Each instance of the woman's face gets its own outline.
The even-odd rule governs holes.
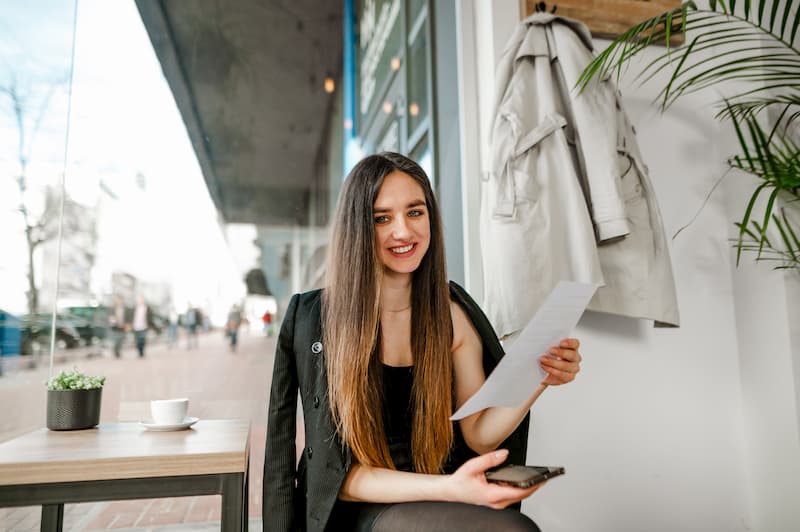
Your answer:
[[[402,274],[409,274],[416,270],[428,249],[430,242],[430,220],[423,189],[411,176],[399,171],[394,171],[385,177],[373,206],[373,215],[375,227],[375,242],[379,258],[386,271]]]

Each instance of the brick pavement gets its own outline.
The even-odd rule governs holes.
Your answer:
[[[148,418],[149,400],[156,397],[190,397],[189,414],[204,419],[243,417],[251,419],[249,510],[251,531],[261,531],[261,489],[267,405],[276,337],[268,338],[258,331],[242,331],[237,352],[230,351],[221,333],[213,331],[200,336],[198,349],[187,350],[184,341],[171,350],[162,344],[148,346],[145,359],[138,359],[133,348],[124,351],[122,359],[115,359],[108,354],[98,357],[81,357],[55,366],[55,372],[75,366],[88,373],[105,375],[107,379],[102,398],[101,422],[142,420]],[[178,532],[219,530],[220,496],[205,496],[162,499],[135,500],[65,505],[64,532],[111,530],[119,532]],[[44,426],[46,399],[44,386],[49,368],[41,366],[36,368],[21,368],[0,377],[0,442]],[[39,530],[39,507],[0,508],[0,532],[30,532]],[[10,405],[25,405],[14,408]]]

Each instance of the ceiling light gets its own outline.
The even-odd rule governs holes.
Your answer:
[[[391,58],[390,62],[390,66],[392,71],[396,71],[399,70],[401,63],[400,64],[400,59],[395,56]]]
[[[418,115],[420,110],[419,106],[416,102],[412,102],[409,106],[409,112],[411,116],[416,116]]]
[[[388,101],[384,101],[383,104],[383,109],[384,113],[389,114],[391,113],[393,109],[393,105],[392,103]]]
[[[335,89],[335,83],[333,79],[329,77],[327,77],[324,81],[324,89],[326,93],[333,93]]]

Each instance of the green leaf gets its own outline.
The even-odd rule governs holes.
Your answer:
[[[789,39],[785,39],[790,43],[794,43],[797,32],[800,27],[800,8],[798,8],[795,14],[795,18],[793,22],[792,27],[791,35]],[[786,9],[789,9],[788,5]],[[782,36],[783,38],[783,33]]]
[[[788,226],[788,221],[786,218],[784,213],[782,213],[783,222],[777,215],[773,215],[773,222],[778,230],[781,237],[786,248],[786,252],[791,255],[793,259],[797,259],[797,248],[793,246],[792,242],[789,236],[788,231],[789,228],[784,226],[784,221]]]
[[[777,197],[779,191],[776,187],[772,192],[769,197],[767,205],[765,209],[763,226],[761,232],[761,239],[759,251],[760,252],[767,237],[766,233],[769,222],[772,217],[772,213],[775,201]]]
[[[770,18],[769,31],[772,32],[774,27],[775,22],[777,17],[778,7],[781,0],[773,0],[771,16]],[[764,25],[761,18],[761,15],[759,15],[759,25],[763,26]],[[763,11],[763,6],[759,9]],[[765,0],[761,0],[763,5],[764,1]]]
[[[793,230],[789,221],[782,209],[782,216],[785,222],[787,232],[791,239],[787,239],[787,246],[792,247],[800,253],[800,238],[798,238],[797,233]]]
[[[748,203],[742,220],[740,223],[740,230],[737,245],[737,250],[736,265],[739,265],[742,249],[742,245],[747,226],[750,220],[751,214],[755,204],[761,191],[762,190],[767,187],[767,183],[763,183],[758,186],[752,195]]]

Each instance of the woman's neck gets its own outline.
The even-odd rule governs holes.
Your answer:
[[[412,280],[411,275],[391,275],[385,274],[383,278],[381,294],[381,306],[382,312],[398,312],[410,309],[411,303],[411,294]]]

